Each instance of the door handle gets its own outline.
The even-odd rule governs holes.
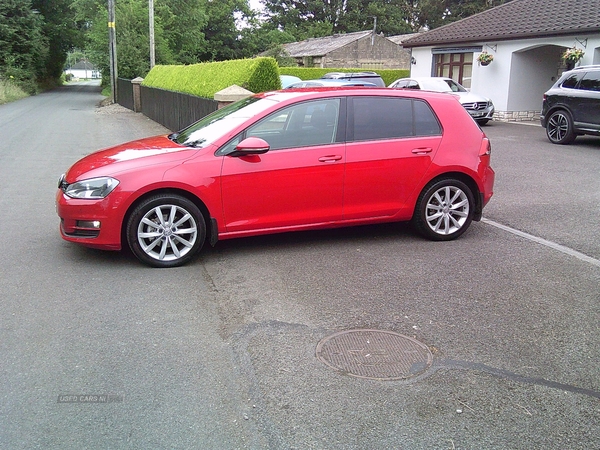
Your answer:
[[[342,156],[340,155],[327,155],[329,156],[324,156],[319,158],[319,161],[322,162],[333,162],[338,161],[342,159]]]
[[[421,155],[426,154],[432,152],[433,149],[428,147],[425,147],[421,148],[416,148],[412,150],[412,153],[415,154]]]

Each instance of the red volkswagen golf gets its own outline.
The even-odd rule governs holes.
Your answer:
[[[490,141],[453,95],[372,88],[317,88],[310,90],[288,90],[258,94],[217,111],[177,133],[134,141],[94,153],[79,160],[60,179],[56,199],[62,237],[69,241],[96,248],[118,250],[127,245],[140,261],[155,267],[180,266],[196,256],[207,239],[213,246],[218,240],[262,234],[410,220],[421,234],[432,240],[452,240],[466,231],[472,220],[480,220],[483,208],[492,196],[494,172],[490,166]]]

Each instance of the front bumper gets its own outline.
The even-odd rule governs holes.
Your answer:
[[[111,197],[114,192],[105,199],[97,200],[88,200],[74,199],[65,195],[60,188],[56,194],[56,210],[60,220],[60,236],[67,241],[90,247],[109,250],[121,250],[121,226],[122,220],[117,209],[113,205],[116,196]]]
[[[495,110],[493,105],[486,106],[485,104],[481,104],[464,104],[463,105],[472,118],[476,120],[492,120]]]

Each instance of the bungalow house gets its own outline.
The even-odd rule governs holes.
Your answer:
[[[64,71],[67,74],[72,74],[73,78],[86,79],[96,79],[101,78],[101,74],[98,70],[93,64],[86,60],[81,60]]]
[[[583,51],[584,55],[576,65],[600,64],[600,0],[513,0],[500,6],[433,30],[419,34],[402,42],[404,48],[410,48],[412,52],[411,76],[448,76],[476,92],[492,99],[496,109],[495,119],[510,121],[531,120],[539,118],[543,93],[548,90],[568,66],[561,57],[567,49],[576,48]],[[493,56],[493,61],[485,67],[477,59],[483,51]]]
[[[410,65],[410,51],[404,49],[399,45],[387,38],[372,31],[364,31],[351,33],[340,34],[319,38],[311,38],[307,40],[282,45],[287,53],[296,60],[297,64],[304,67],[370,69],[408,69]]]

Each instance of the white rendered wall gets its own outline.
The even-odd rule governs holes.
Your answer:
[[[541,110],[542,94],[550,88],[565,69],[560,56],[568,48],[576,47],[585,50],[584,56],[577,65],[600,64],[600,33],[593,35],[530,39],[507,41],[471,43],[464,45],[469,47],[481,45],[483,50],[494,56],[494,60],[489,66],[481,66],[475,61],[479,54],[475,52],[471,85],[471,91],[491,98],[499,115],[517,112],[532,112]],[[433,60],[432,47],[412,48],[412,55],[417,64],[411,65],[411,76],[432,76]],[[451,47],[460,47],[454,43]]]

